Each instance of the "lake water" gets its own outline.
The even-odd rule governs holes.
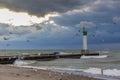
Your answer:
[[[104,74],[112,76],[120,76],[120,50],[107,50],[105,51],[91,51],[94,52],[99,52],[100,54],[100,56],[88,56],[90,57],[83,56],[79,59],[58,59],[50,61],[25,61],[17,62],[14,64],[25,66],[31,66],[45,68],[51,69],[66,70],[78,70],[90,73],[97,74],[101,74],[101,69],[105,70],[104,71]],[[67,54],[71,53],[75,54],[76,53],[80,53],[80,50],[8,50],[4,51],[6,50],[1,50],[0,53],[1,56],[10,55],[15,55],[30,54],[34,54],[46,52],[50,52],[59,51],[60,53],[64,53]]]

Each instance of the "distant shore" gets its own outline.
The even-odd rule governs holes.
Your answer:
[[[19,67],[4,65],[0,65],[0,80],[102,80],[100,79],[87,77],[87,76],[76,75],[64,73],[53,72],[48,70],[37,69],[33,68],[27,68]]]

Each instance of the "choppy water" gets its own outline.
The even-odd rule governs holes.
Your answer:
[[[41,67],[55,69],[77,69],[75,70],[79,69],[78,70],[82,69],[83,71],[83,69],[87,71],[85,72],[90,72],[92,70],[93,72],[96,68],[98,71],[96,73],[98,72],[99,74],[99,69],[103,69],[108,70],[108,73],[111,69],[114,75],[120,73],[120,50],[116,50],[112,51],[113,50],[109,50],[107,51],[96,51],[100,53],[100,56],[98,57],[93,57],[95,56],[90,57],[86,57],[86,56],[81,57],[81,59],[58,59],[51,61],[24,61],[18,62],[19,65],[23,65],[32,66]],[[74,53],[72,54],[76,53],[80,53],[80,51],[78,50],[41,50],[43,51],[39,50],[12,50],[6,51],[2,50],[4,51],[0,51],[0,55],[17,55],[28,54],[32,54],[44,52],[51,52],[58,51],[62,53]],[[120,75],[117,75],[118,76],[120,76]]]

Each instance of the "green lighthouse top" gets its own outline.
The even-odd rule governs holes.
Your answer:
[[[85,35],[87,35],[87,30],[86,32],[85,27],[83,27],[83,35],[87,36]]]

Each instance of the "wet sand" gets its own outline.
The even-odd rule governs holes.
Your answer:
[[[10,66],[4,65],[0,65],[0,80],[102,80],[100,79],[92,78],[85,76],[75,75],[64,73],[53,72],[48,70],[37,69],[33,68],[26,68],[20,67]]]

